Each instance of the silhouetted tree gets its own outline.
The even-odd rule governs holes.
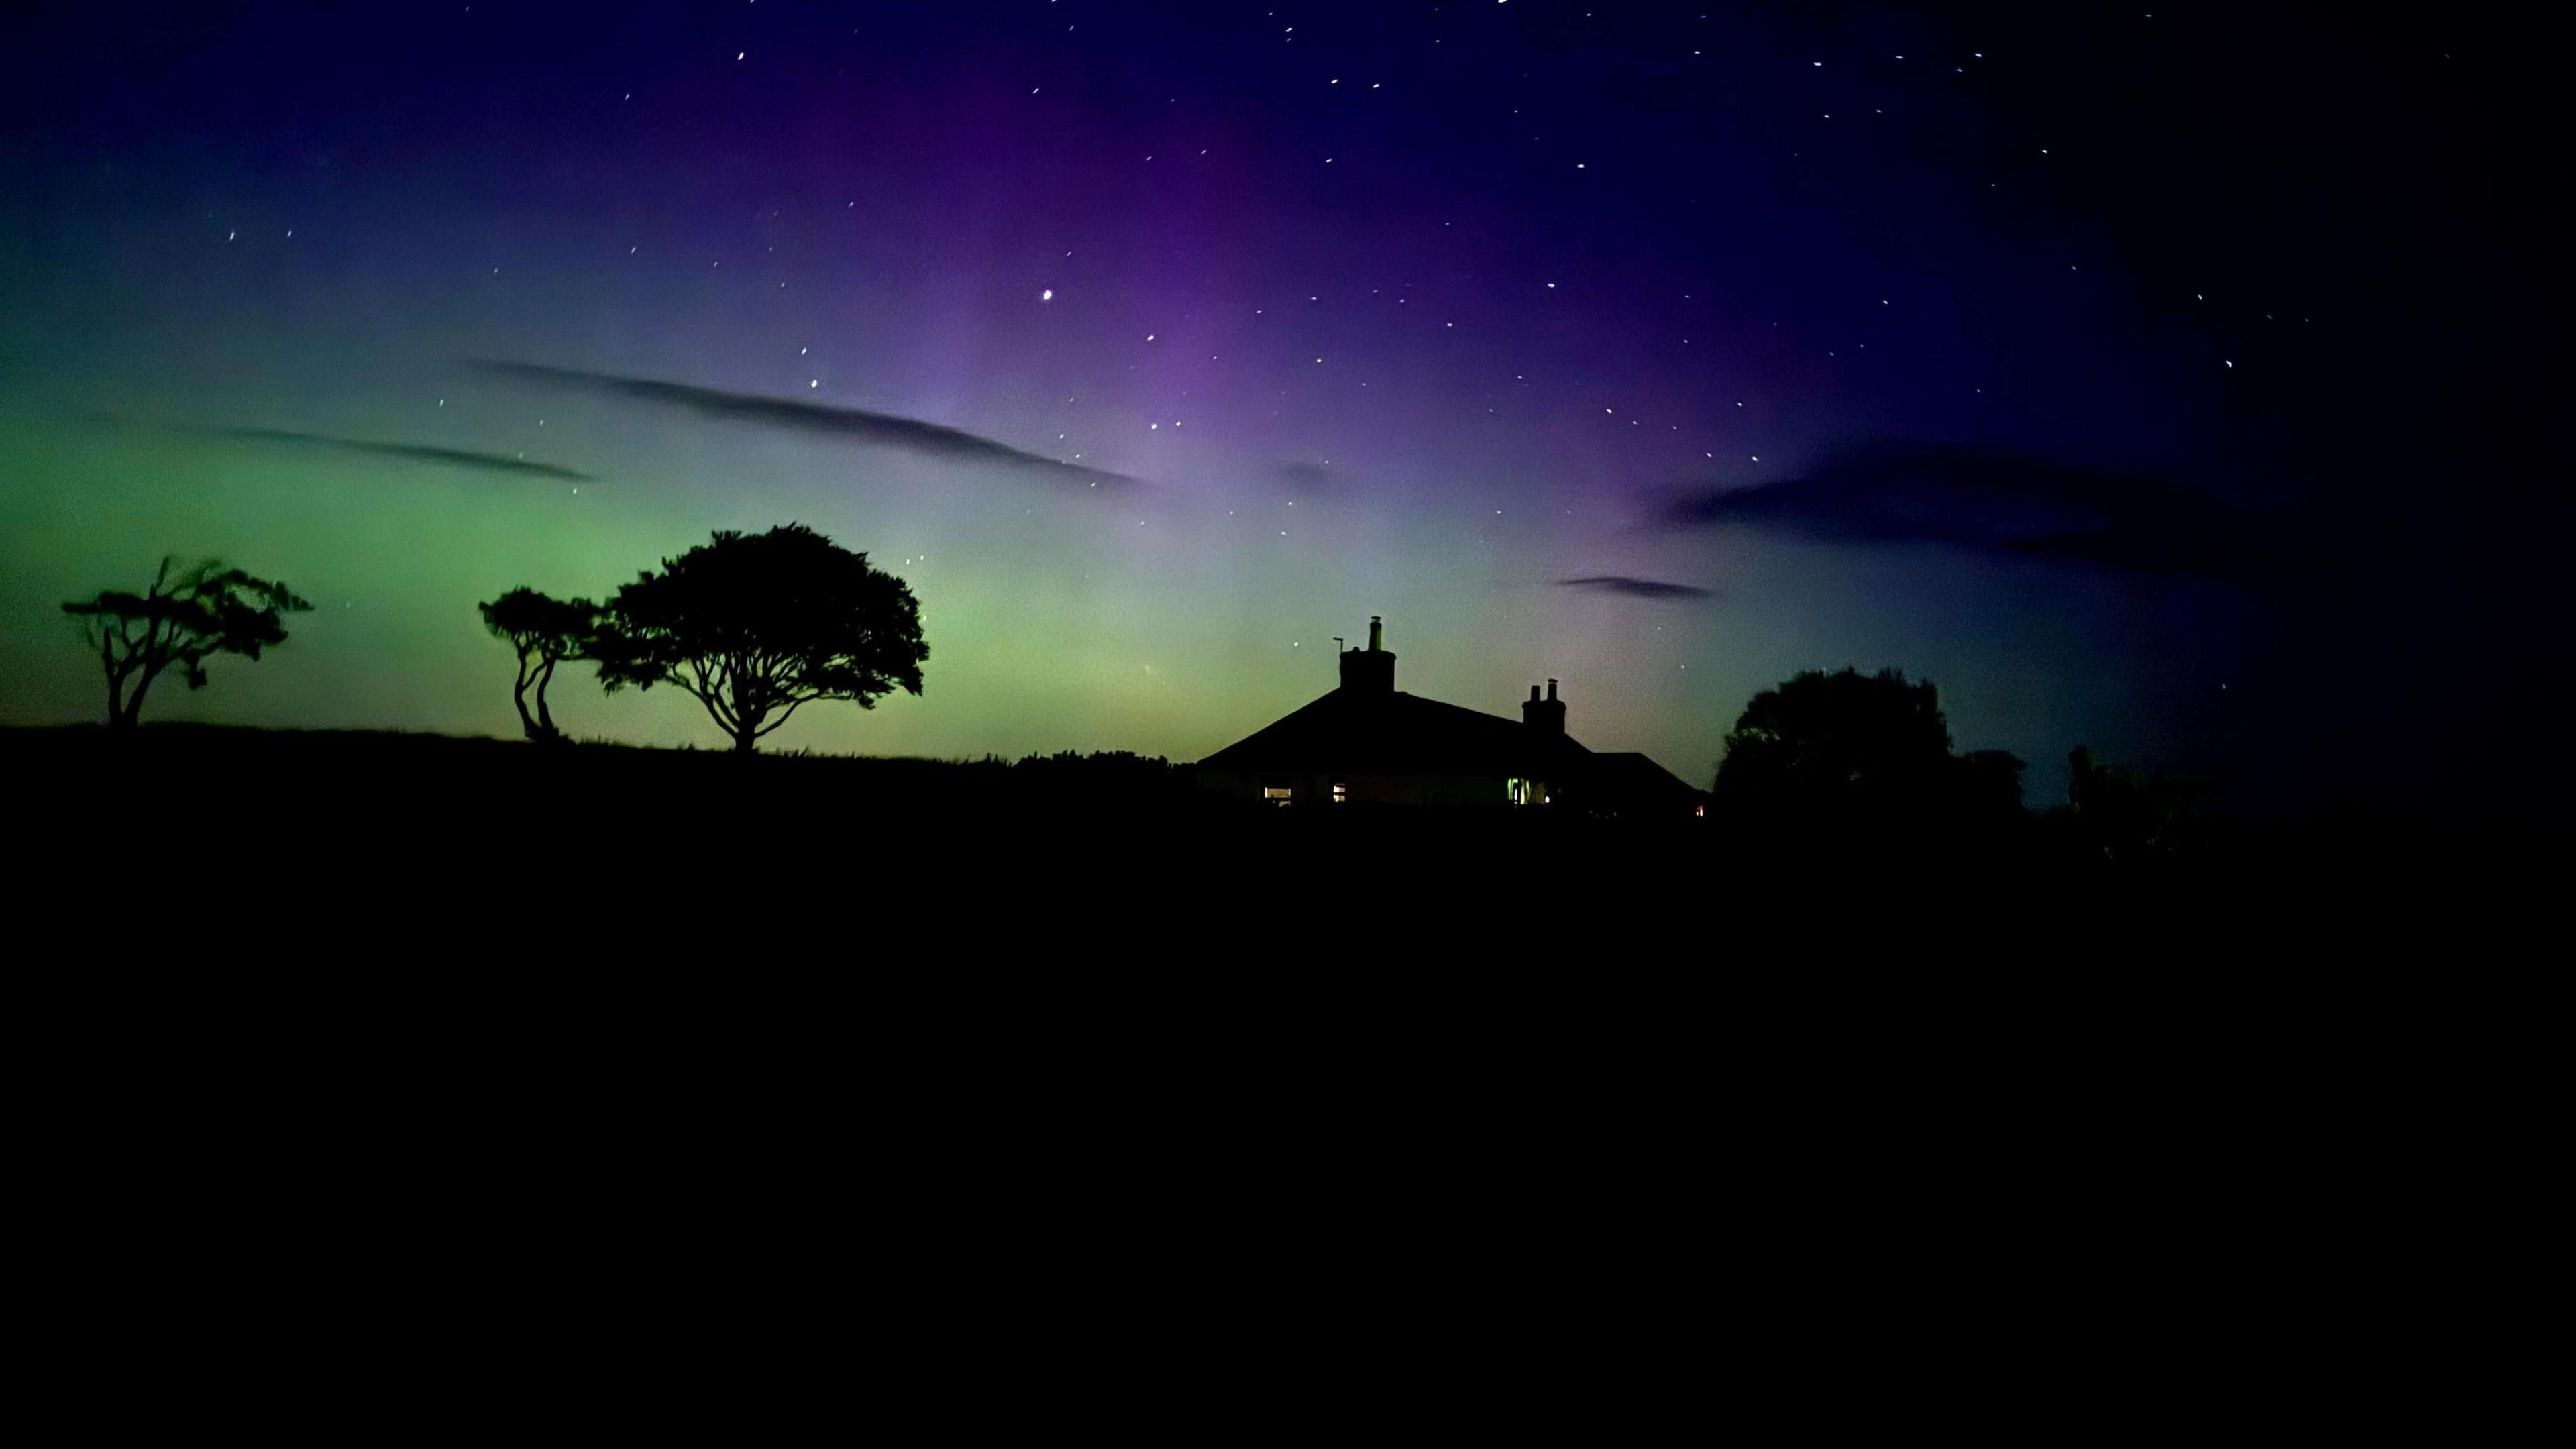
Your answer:
[[[866,554],[843,549],[817,531],[792,523],[755,536],[728,530],[619,589],[586,656],[596,662],[606,690],[670,683],[696,698],[745,755],[808,701],[843,700],[871,709],[876,698],[898,687],[918,696],[927,648],[921,638],[917,601],[901,579],[868,566]]]
[[[81,620],[87,645],[98,652],[108,685],[108,724],[115,729],[135,726],[150,686],[165,670],[178,665],[191,691],[208,683],[205,661],[218,654],[235,654],[256,661],[264,649],[288,638],[281,616],[313,607],[280,582],[261,580],[212,560],[201,561],[172,579],[174,559],[166,556],[144,594],[107,590],[89,600],[64,602],[63,611]]]
[[[1848,668],[1834,673],[1807,671],[1753,697],[1729,735],[1714,787],[1719,798],[1740,806],[1832,803],[1919,795],[1950,766],[1951,741],[1933,684],[1909,682],[1894,669],[1867,676]]]
[[[1753,697],[1731,733],[1713,786],[1720,806],[1733,819],[1813,829],[1848,824],[1938,826],[1981,826],[2019,817],[2022,761],[2001,750],[1956,756],[1934,685],[1889,669],[1870,676],[1849,668],[1837,672],[1807,671]]]
[[[529,740],[560,743],[564,736],[552,721],[546,693],[559,663],[580,657],[595,633],[601,613],[599,606],[585,599],[560,600],[523,586],[477,606],[488,631],[515,647],[518,664],[512,699]],[[531,684],[535,688],[536,714],[531,717],[526,698]]]
[[[2027,765],[2017,757],[2002,750],[1979,750],[1956,757],[1953,767],[1956,797],[1963,812],[1976,817],[2001,817],[2017,814],[2023,805],[2022,773]]]

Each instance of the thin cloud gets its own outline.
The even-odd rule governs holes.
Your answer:
[[[1274,477],[1290,490],[1302,495],[1319,496],[1341,492],[1343,480],[1328,466],[1310,461],[1296,461],[1278,465],[1274,470]]]
[[[425,445],[360,440],[299,431],[242,427],[218,427],[197,430],[213,435],[258,442],[321,448],[444,465],[472,470],[525,475],[575,481],[593,481],[596,475],[554,464],[531,461],[514,456]]]
[[[1618,575],[1606,575],[1556,580],[1557,587],[1573,588],[1643,599],[1669,601],[1706,599],[1716,597],[1715,591],[1704,587]]]
[[[2041,558],[2080,566],[2138,572],[2168,572],[2247,581],[2284,575],[2304,567],[2304,556],[2278,524],[2259,513],[2175,485],[2089,469],[2027,455],[1937,445],[1887,448],[1831,463],[1798,480],[1689,494],[1663,512],[1661,524],[1677,531],[1733,526],[1819,541],[1860,545],[1934,543],[1990,554]]]
[[[1044,470],[1066,480],[1126,485],[1138,482],[1129,476],[1032,454],[962,430],[906,417],[819,403],[732,392],[669,381],[499,360],[478,360],[477,368],[533,383],[678,407],[705,417],[870,444],[941,460],[1001,464],[1025,470]]]

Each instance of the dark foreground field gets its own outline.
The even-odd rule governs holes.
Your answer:
[[[1515,813],[1278,809],[1203,797],[1184,768],[1126,756],[978,762],[731,754],[365,732],[303,732],[158,725],[121,737],[95,727],[0,730],[16,846],[66,930],[108,915],[132,949],[135,913],[187,902],[182,931],[207,948],[404,953],[434,941],[474,942],[482,958],[652,959],[689,953],[708,964],[787,964],[932,951],[1025,963],[1456,962],[1481,969],[1559,961],[1646,965],[1832,955],[1901,936],[1922,962],[2144,956],[2190,941],[2189,959],[2273,952],[2299,960],[2358,941],[2383,952],[2431,916],[2456,950],[2488,929],[2469,902],[2502,894],[2537,860],[2500,831],[2380,821],[2199,829],[2179,857],[2108,861],[2042,813],[1982,833],[1752,832],[1726,820],[1645,822]]]
[[[19,783],[17,837],[56,867],[239,873],[284,916],[359,903],[444,924],[490,920],[496,945],[577,932],[592,950],[652,950],[705,931],[775,961],[922,937],[961,951],[1008,946],[1073,960],[1366,950],[1388,938],[1602,924],[1672,889],[1655,922],[1682,926],[1707,837],[1687,827],[1398,811],[1284,811],[1202,795],[1183,768],[1122,756],[983,762],[767,755],[375,733],[148,726],[124,738],[96,727],[0,731],[0,763]]]
[[[2532,988],[2556,968],[2432,883],[2299,879],[2294,858],[2122,873],[2051,865],[2019,845],[1924,860],[1584,821],[1214,810],[1159,771],[776,758],[400,736],[154,729],[0,731],[16,851],[6,989],[42,1192],[64,1235],[103,1233],[136,1274],[228,1303],[277,1299],[276,1262],[367,1263],[339,1292],[441,1301],[484,1334],[539,1282],[608,1309],[688,1291],[664,1263],[709,1254],[765,1284],[931,1282],[930,1309],[903,1313],[904,1338],[1002,1305],[1072,1342],[1098,1336],[1103,1311],[1200,1316],[1139,1292],[1131,1265],[1162,1264],[1207,1291],[1328,1322],[1332,1341],[1414,1328],[1406,1297],[1509,1325],[1515,1313],[1634,1335],[1619,1372],[1716,1350],[1773,1377],[1761,1346],[1797,1345],[1822,1393],[1843,1391],[1839,1333],[1955,1343],[1989,1317],[2057,1330],[2077,1304],[2202,1353],[2246,1285],[2341,1313],[2396,1292],[2387,1247],[2516,1152],[2516,1104],[2539,1101]],[[2243,1361],[2278,1373],[2268,1310]]]

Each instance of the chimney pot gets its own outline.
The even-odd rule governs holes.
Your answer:
[[[1368,646],[1365,650],[1350,650],[1339,655],[1341,688],[1357,694],[1390,694],[1394,692],[1394,672],[1395,656],[1383,649],[1382,618],[1372,615],[1369,631]]]
[[[1544,701],[1538,685],[1531,685],[1529,698],[1523,705],[1523,716],[1525,724],[1539,733],[1550,736],[1562,736],[1565,731],[1565,706],[1556,699],[1556,681],[1550,679]]]

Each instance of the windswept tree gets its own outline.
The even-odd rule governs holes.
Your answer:
[[[523,585],[477,607],[488,631],[516,649],[518,665],[512,698],[528,738],[541,743],[559,742],[565,737],[552,721],[546,693],[558,665],[581,656],[593,637],[602,611],[599,606],[585,599],[559,600]],[[527,700],[533,685],[537,712],[532,717]]]
[[[85,641],[98,654],[108,685],[108,724],[115,729],[135,726],[151,684],[169,668],[179,667],[191,691],[207,685],[206,660],[222,653],[253,659],[288,638],[282,615],[312,609],[281,582],[258,579],[215,560],[205,560],[173,576],[175,558],[165,557],[145,593],[105,590],[92,599],[64,602],[63,611],[81,620]]]
[[[671,684],[695,698],[745,755],[807,702],[838,699],[871,709],[876,698],[898,687],[918,696],[927,648],[921,637],[917,601],[902,579],[870,567],[865,554],[844,549],[811,528],[792,523],[755,536],[728,530],[619,589],[585,657],[595,661],[606,690]]]

